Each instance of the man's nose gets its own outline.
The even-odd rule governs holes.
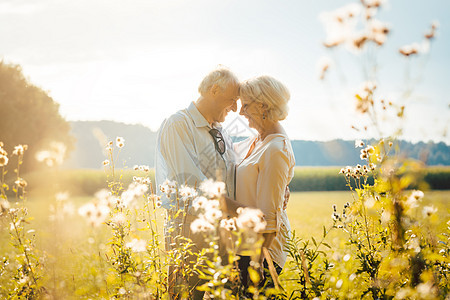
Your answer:
[[[238,111],[237,110],[237,102],[233,102],[235,103],[231,106],[231,110],[234,112]]]

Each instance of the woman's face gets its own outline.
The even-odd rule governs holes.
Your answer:
[[[261,128],[262,120],[262,113],[261,104],[260,104],[245,97],[241,97],[241,103],[242,105],[239,114],[242,115],[247,118],[250,127],[258,130],[259,129]]]

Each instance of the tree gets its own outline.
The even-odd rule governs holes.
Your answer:
[[[64,144],[66,149],[69,150],[73,149],[74,139],[70,134],[70,124],[59,114],[59,104],[54,101],[44,90],[32,84],[29,80],[25,78],[19,65],[10,64],[0,61],[0,141],[4,143],[4,149],[11,155],[13,147],[19,144],[28,144],[28,152],[25,156],[26,162],[23,167],[27,170],[34,169],[39,166],[35,158],[37,153],[42,150],[50,148],[55,145],[55,142]]]

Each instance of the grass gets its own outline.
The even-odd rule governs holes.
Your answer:
[[[352,194],[348,191],[335,191],[331,192],[296,192],[292,193],[287,209],[289,220],[291,225],[291,229],[296,231],[297,235],[302,238],[307,239],[311,237],[319,238],[322,236],[323,226],[330,227],[333,223],[331,217],[333,210],[331,205],[336,204],[338,212],[342,211],[343,206],[347,202],[352,202]],[[434,205],[439,209],[438,214],[444,225],[450,218],[450,191],[432,191],[426,192],[422,203],[424,206],[429,205]],[[330,238],[336,237],[335,235],[331,235]]]
[[[331,215],[333,211],[331,205],[336,204],[339,212],[345,203],[353,201],[350,191],[334,191],[332,192],[292,192],[287,210],[292,230],[295,230],[300,237],[305,238],[309,238],[313,235],[316,239],[321,237],[324,226],[328,227],[332,225]],[[39,240],[43,233],[42,239],[44,240],[51,237],[50,232],[54,231],[53,223],[49,221],[50,209],[50,205],[55,205],[55,200],[43,197],[39,197],[35,198],[31,197],[27,202],[30,216],[34,218],[29,226],[37,231]],[[87,226],[82,218],[76,214],[76,209],[86,202],[90,201],[93,197],[76,197],[70,199],[74,205],[75,211],[75,215],[67,217],[58,230],[65,232],[65,238],[82,243],[86,242],[93,231]],[[439,215],[444,218],[449,218],[450,210],[450,191],[430,191],[424,194],[423,205],[434,205],[439,208]],[[103,226],[95,230],[95,235],[100,236],[102,235],[106,226]],[[0,236],[2,242],[0,248],[3,247],[7,232],[3,231]],[[158,215],[160,222],[159,226],[162,227],[162,217],[163,209]]]

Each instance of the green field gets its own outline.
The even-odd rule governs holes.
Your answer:
[[[331,206],[335,203],[340,211],[344,204],[352,201],[352,196],[350,192],[340,191],[334,191],[332,192],[293,192],[290,199],[287,210],[292,230],[295,230],[298,236],[305,238],[316,237],[321,237],[323,226],[330,227],[332,223],[331,215],[333,211]],[[76,197],[68,200],[73,203],[74,211],[74,215],[65,217],[64,221],[59,222],[59,228],[57,229],[65,240],[70,244],[76,245],[85,243],[90,236],[100,237],[106,233],[106,226],[102,226],[94,230],[88,226],[82,218],[77,213],[77,209],[83,204],[93,199],[93,197]],[[51,214],[50,206],[55,204],[55,200],[43,197],[31,198],[26,202],[29,209],[29,214],[32,219],[28,227],[36,230],[36,234],[38,241],[44,244],[52,244],[52,236],[51,232],[56,230],[53,223],[48,219]],[[427,205],[434,204],[439,210],[439,215],[448,219],[450,216],[450,191],[430,191],[425,193],[422,205]],[[3,249],[8,239],[7,233],[4,229],[1,234],[1,247]],[[160,220],[160,227],[162,227],[162,217],[163,209],[161,209],[158,217]],[[136,232],[136,234],[145,236],[145,232]],[[141,225],[136,223],[137,228]]]
[[[107,175],[104,170],[78,169],[56,170],[30,172],[22,177],[29,183],[27,189],[34,195],[43,195],[47,194],[49,190],[57,189],[67,191],[72,195],[83,196],[92,195],[97,191],[108,186],[106,183],[108,179]],[[347,191],[348,189],[344,176],[339,173],[340,167],[295,167],[295,175],[290,184],[291,191],[299,192],[308,191]],[[450,189],[450,167],[428,167],[423,170],[423,179],[426,184],[428,189],[437,190],[443,190]],[[132,182],[133,176],[149,176],[154,183],[154,168],[147,174],[140,171],[135,171],[131,169],[120,169],[116,171],[116,179],[120,176],[120,180],[126,186]],[[10,184],[15,181],[11,179]],[[373,180],[369,178],[369,183]]]

